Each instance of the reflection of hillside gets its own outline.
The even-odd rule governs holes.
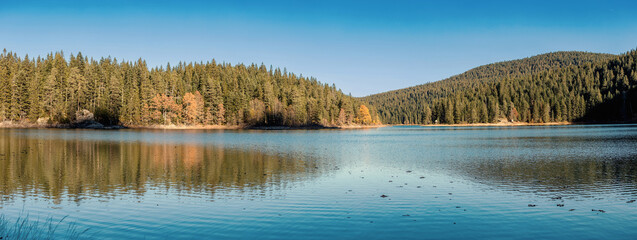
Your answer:
[[[517,159],[513,160],[488,160],[468,162],[459,166],[459,171],[469,179],[505,190],[533,192],[541,194],[559,193],[566,195],[591,196],[595,193],[611,191],[620,194],[637,195],[637,158],[633,157],[628,159],[616,159],[602,160],[591,158],[585,158],[554,160]]]
[[[216,189],[225,188],[241,191],[245,189],[261,189],[266,192],[268,187],[277,186],[315,176],[318,169],[318,161],[306,161],[301,157],[274,155],[255,150],[229,149],[215,146],[134,142],[112,142],[85,140],[35,139],[17,135],[5,134],[0,136],[0,193],[3,197],[38,194],[58,201],[66,194],[78,199],[84,196],[112,196],[120,192],[133,192],[142,195],[149,187],[185,191],[208,191],[212,194]]]

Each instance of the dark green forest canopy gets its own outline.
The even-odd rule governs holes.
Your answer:
[[[637,83],[636,59],[637,53],[635,49],[625,54],[617,55],[580,52],[555,52],[517,60],[484,65],[444,80],[403,89],[372,95],[360,99],[376,107],[383,123],[401,124],[405,123],[418,124],[443,123],[483,123],[505,121],[517,121],[534,123],[567,121],[592,122],[605,122],[635,120],[637,98],[635,90]]]
[[[374,109],[361,106],[361,101],[344,94],[333,85],[324,84],[316,80],[279,69],[267,68],[263,65],[219,64],[214,61],[203,63],[180,63],[175,66],[158,67],[150,69],[142,58],[133,62],[124,61],[120,62],[113,58],[90,59],[79,53],[67,59],[62,52],[52,53],[43,58],[18,57],[15,53],[4,50],[0,56],[0,121],[67,123],[77,121],[84,109],[94,113],[96,120],[107,125],[120,124],[135,126],[162,124],[195,125],[209,124],[242,125],[270,125],[303,126],[312,125],[335,126],[350,124],[368,124],[379,123]]]

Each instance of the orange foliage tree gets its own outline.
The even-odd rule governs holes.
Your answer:
[[[204,109],[204,105],[203,98],[199,91],[196,91],[194,94],[189,92],[184,95],[183,100],[183,109],[184,109],[183,113],[186,123],[193,125],[201,123],[203,119]]]
[[[182,110],[180,105],[176,103],[173,97],[162,94],[158,94],[152,98],[150,104],[151,116],[151,120],[156,123],[167,124],[175,123],[179,122],[179,117]]]

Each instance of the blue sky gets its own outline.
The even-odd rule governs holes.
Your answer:
[[[164,65],[181,61],[208,61],[214,58],[219,62],[240,63],[262,63],[307,76],[313,76],[326,83],[334,83],[345,92],[360,96],[401,88],[443,79],[483,64],[526,57],[552,51],[575,50],[618,54],[637,47],[637,1],[389,1],[125,1],[26,1],[0,0],[0,47],[23,55],[28,54],[32,57],[61,49],[67,54],[81,52],[86,56],[97,58],[111,56],[127,60],[146,59],[150,66]]]

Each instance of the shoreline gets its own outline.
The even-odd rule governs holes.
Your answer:
[[[572,125],[584,125],[588,123],[566,122],[557,122],[539,123],[517,122],[499,122],[497,123],[471,123],[449,124],[415,124],[412,126],[420,126],[433,127],[437,126],[446,127],[464,127],[485,126],[549,126]],[[408,124],[400,124],[403,126],[411,126]]]
[[[78,126],[71,124],[47,124],[0,122],[0,129],[83,129],[106,130],[133,129],[160,130],[323,130],[334,129],[332,130],[353,129],[367,129],[384,127],[390,125],[354,125],[332,126],[313,125],[309,126],[260,126],[238,125],[195,125],[191,126],[187,125],[150,125],[146,126],[132,125],[119,125],[95,127],[87,126],[89,127]]]
[[[500,122],[496,123],[472,123],[450,124],[389,124],[386,126],[412,126],[435,127],[478,127],[499,126],[503,127],[512,126],[553,126],[576,125],[593,125],[597,124],[601,125],[618,124],[634,124],[637,122],[558,122],[538,123],[516,122]]]
[[[355,125],[357,124],[338,126],[324,126],[320,125],[300,126],[260,126],[238,125],[152,125],[145,126],[133,125],[124,125],[102,126],[96,127],[68,124],[47,124],[25,123],[0,122],[0,129],[83,129],[106,130],[133,129],[158,130],[337,130],[360,129],[372,129],[385,127],[402,126],[442,127],[499,127],[522,126],[553,126],[576,125],[607,124],[633,124],[636,122],[558,122],[538,123],[516,122],[479,123],[443,124],[391,124],[369,125]]]

